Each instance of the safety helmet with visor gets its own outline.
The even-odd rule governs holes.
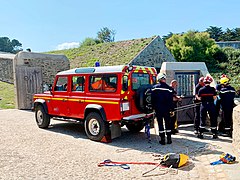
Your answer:
[[[159,73],[157,76],[157,81],[160,81],[162,79],[166,79],[166,74],[162,73]]]
[[[229,83],[229,79],[226,77],[222,77],[220,80],[220,84],[228,84]]]
[[[206,83],[210,83],[214,80],[209,76],[207,76],[205,77],[203,82]]]

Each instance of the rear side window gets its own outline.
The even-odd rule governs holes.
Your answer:
[[[133,90],[137,90],[140,86],[145,85],[151,84],[150,83],[150,78],[149,74],[139,73],[133,73],[132,76],[132,88]]]
[[[117,76],[115,75],[92,75],[94,76],[90,76],[90,91],[101,92],[115,92],[117,89]]]

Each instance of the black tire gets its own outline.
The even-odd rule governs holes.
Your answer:
[[[108,124],[107,122],[104,122],[103,118],[97,113],[96,112],[92,112],[87,115],[84,126],[85,128],[86,136],[87,134],[88,138],[94,141],[101,141],[104,136],[108,133],[109,133],[109,129]]]
[[[40,128],[44,128],[42,129],[48,128],[48,127],[50,123],[50,117],[45,111],[42,105],[38,105],[36,108],[35,114],[35,118],[38,126]]]
[[[134,133],[140,132],[144,127],[144,122],[142,121],[136,121],[138,122],[134,122],[126,124],[127,129],[131,132]]]
[[[152,111],[151,95],[152,89],[152,85],[143,85],[137,89],[135,99],[136,106],[140,112],[145,113],[151,113],[153,110]]]

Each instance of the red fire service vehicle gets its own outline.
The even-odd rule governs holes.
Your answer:
[[[43,93],[34,95],[34,104],[35,116],[37,124],[40,128],[48,128],[51,119],[53,119],[80,122],[84,123],[85,132],[89,139],[96,141],[109,141],[112,139],[121,135],[121,127],[125,125],[130,132],[138,132],[142,130],[144,126],[144,123],[153,117],[151,102],[151,86],[155,83],[157,74],[155,68],[151,67],[120,65],[118,66],[86,67],[72,69],[57,73],[53,86],[50,90]]]

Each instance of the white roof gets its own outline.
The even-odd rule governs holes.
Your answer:
[[[3,59],[13,59],[15,56],[15,54],[8,53],[2,52],[0,52],[0,58]]]
[[[76,74],[81,73],[107,73],[111,72],[115,73],[118,72],[122,72],[123,68],[127,65],[118,65],[116,66],[108,66],[92,67],[88,67],[76,68],[64,71],[57,73],[57,75]]]

